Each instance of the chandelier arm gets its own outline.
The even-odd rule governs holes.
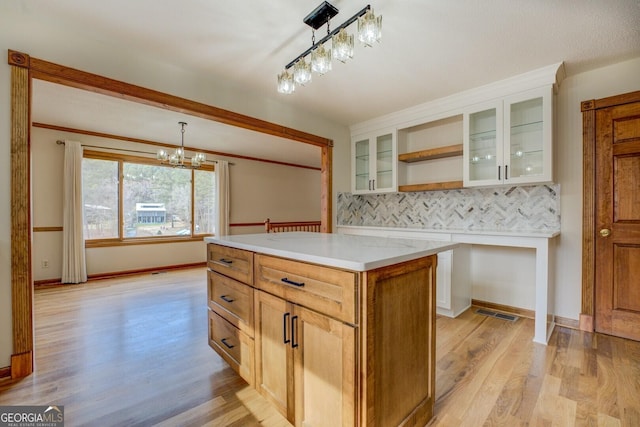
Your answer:
[[[371,9],[371,5],[367,5],[367,6],[347,20],[339,26],[333,30],[329,32],[326,36],[316,43],[315,43],[309,48],[301,54],[296,57],[295,59],[285,66],[285,70],[290,68],[300,59],[306,56],[317,47],[323,44],[342,29],[347,27],[357,20],[360,17],[364,15],[367,11]],[[327,23],[328,26],[328,20]]]

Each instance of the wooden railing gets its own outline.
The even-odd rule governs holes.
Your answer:
[[[271,222],[269,218],[264,222],[266,233],[282,232],[301,231],[310,232],[320,232],[321,226],[321,221],[301,221],[279,222]]]

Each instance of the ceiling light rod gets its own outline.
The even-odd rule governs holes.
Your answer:
[[[291,68],[298,60],[308,55],[313,50],[327,41],[334,35],[338,33],[341,29],[346,28],[372,8],[369,4],[342,24],[330,32],[323,38],[305,51],[284,67],[287,69]],[[328,22],[338,11],[326,2],[325,2],[308,15],[304,20],[306,24],[316,29]],[[318,19],[322,16],[318,14],[319,9],[325,7],[325,3],[334,9],[336,12],[331,15],[327,14],[323,21]]]

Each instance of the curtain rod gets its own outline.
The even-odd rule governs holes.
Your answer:
[[[81,144],[82,147],[95,148],[110,150],[118,151],[122,151],[142,154],[146,154],[155,155],[155,153],[137,150],[117,148],[115,148],[100,146]],[[56,143],[58,145],[65,145],[65,141],[63,140],[57,140]],[[216,160],[206,160],[206,161],[215,163],[219,162]],[[235,165],[236,164],[230,162],[227,164],[231,165]]]

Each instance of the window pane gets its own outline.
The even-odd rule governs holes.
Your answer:
[[[191,214],[191,171],[187,169],[128,163],[124,163],[124,171],[123,190],[124,194],[123,206],[125,230],[125,237],[147,237],[162,236],[191,235],[191,226],[190,222]]]
[[[118,161],[91,159],[84,158],[82,164],[83,197],[84,207],[84,235],[87,240],[96,239],[117,238],[119,233],[118,202]]]
[[[194,191],[195,197],[194,210],[195,234],[213,234],[215,207],[214,209],[215,197],[215,172],[200,170],[194,170],[195,180],[195,186]]]

